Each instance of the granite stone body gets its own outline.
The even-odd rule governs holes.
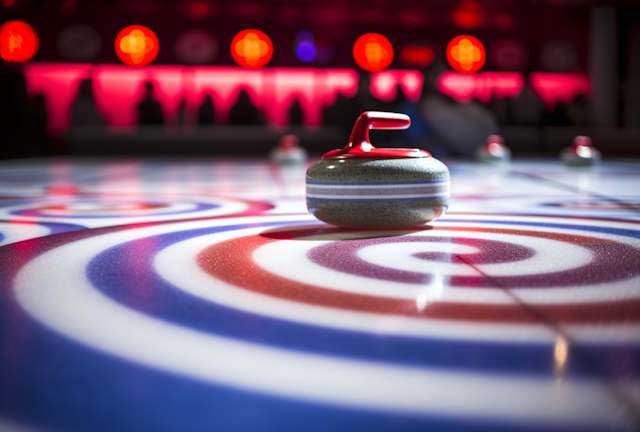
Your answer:
[[[378,159],[322,159],[307,170],[307,205],[311,214],[323,221],[335,225],[351,227],[386,227],[413,226],[425,223],[436,219],[445,213],[449,205],[449,170],[443,163],[432,157],[416,158]]]

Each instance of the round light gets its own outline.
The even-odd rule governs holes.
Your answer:
[[[273,45],[269,37],[264,33],[258,30],[252,29],[248,29],[240,32],[234,37],[231,43],[231,53],[234,60],[237,64],[245,68],[252,69],[260,68],[268,64],[273,55]]]
[[[522,42],[514,38],[507,37],[499,39],[492,43],[489,49],[489,56],[493,65],[502,70],[513,71],[521,71],[526,68],[528,61],[528,56],[526,48]]]
[[[560,40],[557,40],[546,43],[541,52],[541,63],[545,70],[553,72],[571,72],[577,67],[578,59],[578,55],[574,47],[568,42]]]
[[[72,61],[92,61],[99,55],[102,48],[102,41],[98,32],[90,27],[82,25],[73,25],[62,31],[58,38],[57,42],[58,52],[65,60]]]
[[[177,39],[174,46],[175,54],[176,58],[183,64],[209,64],[213,62],[218,52],[218,44],[214,35],[207,30],[198,28],[194,28],[185,31]]]
[[[462,73],[473,73],[481,69],[486,60],[486,52],[484,47],[478,39],[472,36],[466,35],[461,35],[452,39],[448,44],[446,52],[447,59],[451,67],[455,70]]]
[[[310,62],[316,59],[317,54],[317,50],[313,42],[307,41],[302,41],[297,45],[296,50],[296,55],[299,60],[303,62]]]
[[[147,65],[155,60],[159,52],[159,40],[153,31],[146,27],[138,25],[133,25],[124,28],[116,37],[115,46],[115,50],[118,57],[125,64],[138,67]]]
[[[434,50],[429,46],[422,46],[414,44],[408,44],[400,51],[400,60],[405,66],[422,68],[427,66],[432,63],[435,57]]]
[[[33,58],[38,51],[39,47],[39,38],[33,27],[24,21],[14,20],[5,23],[0,26],[0,57],[6,61],[14,63],[23,63],[28,61]]]
[[[385,37],[376,33],[368,33],[359,37],[354,44],[353,49],[353,55],[356,62],[361,68],[370,72],[380,71],[388,67],[392,62],[394,54],[393,48],[389,40]]]

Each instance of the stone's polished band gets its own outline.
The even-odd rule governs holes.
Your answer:
[[[331,182],[316,183],[307,181],[307,199],[335,199],[342,200],[346,199],[373,200],[404,199],[447,199],[449,196],[449,181],[448,180],[432,180],[421,182],[408,183],[402,182],[377,183]]]

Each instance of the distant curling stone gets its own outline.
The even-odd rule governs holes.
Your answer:
[[[487,139],[485,143],[477,148],[475,154],[475,159],[480,162],[501,163],[508,163],[511,159],[511,151],[505,144],[504,138],[499,135],[490,135]]]
[[[326,153],[321,160],[310,167],[306,174],[307,204],[310,213],[322,221],[339,226],[368,228],[381,227],[410,227],[430,222],[444,215],[449,205],[449,170],[444,164],[431,156],[428,152],[417,149],[375,148],[369,141],[369,129],[381,129],[392,130],[409,128],[411,121],[407,115],[387,112],[365,112],[357,119],[346,147]]]
[[[277,146],[270,151],[269,156],[270,160],[279,164],[286,165],[294,165],[306,163],[308,156],[306,150],[299,145],[299,140],[298,136],[292,134],[288,134],[281,137]]]
[[[561,160],[568,166],[591,166],[600,162],[601,158],[601,153],[594,147],[593,147],[591,138],[584,136],[576,136],[573,142],[572,146],[566,148],[561,151],[560,156]]]

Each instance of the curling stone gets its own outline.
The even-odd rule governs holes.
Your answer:
[[[405,227],[419,225],[436,219],[445,213],[449,204],[449,170],[444,164],[422,149],[375,148],[369,141],[369,129],[396,130],[408,128],[412,120],[405,114],[372,111],[361,114],[356,121],[347,144],[343,149],[330,151],[308,169],[306,176],[307,204],[310,213],[322,221],[339,226],[352,227]]]
[[[591,166],[601,161],[601,153],[594,147],[593,147],[591,138],[584,136],[575,136],[572,146],[566,148],[561,151],[560,156],[561,160],[568,166]]]
[[[302,164],[307,161],[307,151],[299,145],[299,137],[293,134],[282,135],[277,146],[270,151],[269,156],[270,160],[281,165],[293,165]]]
[[[484,144],[478,147],[475,152],[475,159],[480,162],[499,163],[508,163],[511,159],[511,152],[509,148],[505,146],[504,138],[499,135],[490,135]]]

